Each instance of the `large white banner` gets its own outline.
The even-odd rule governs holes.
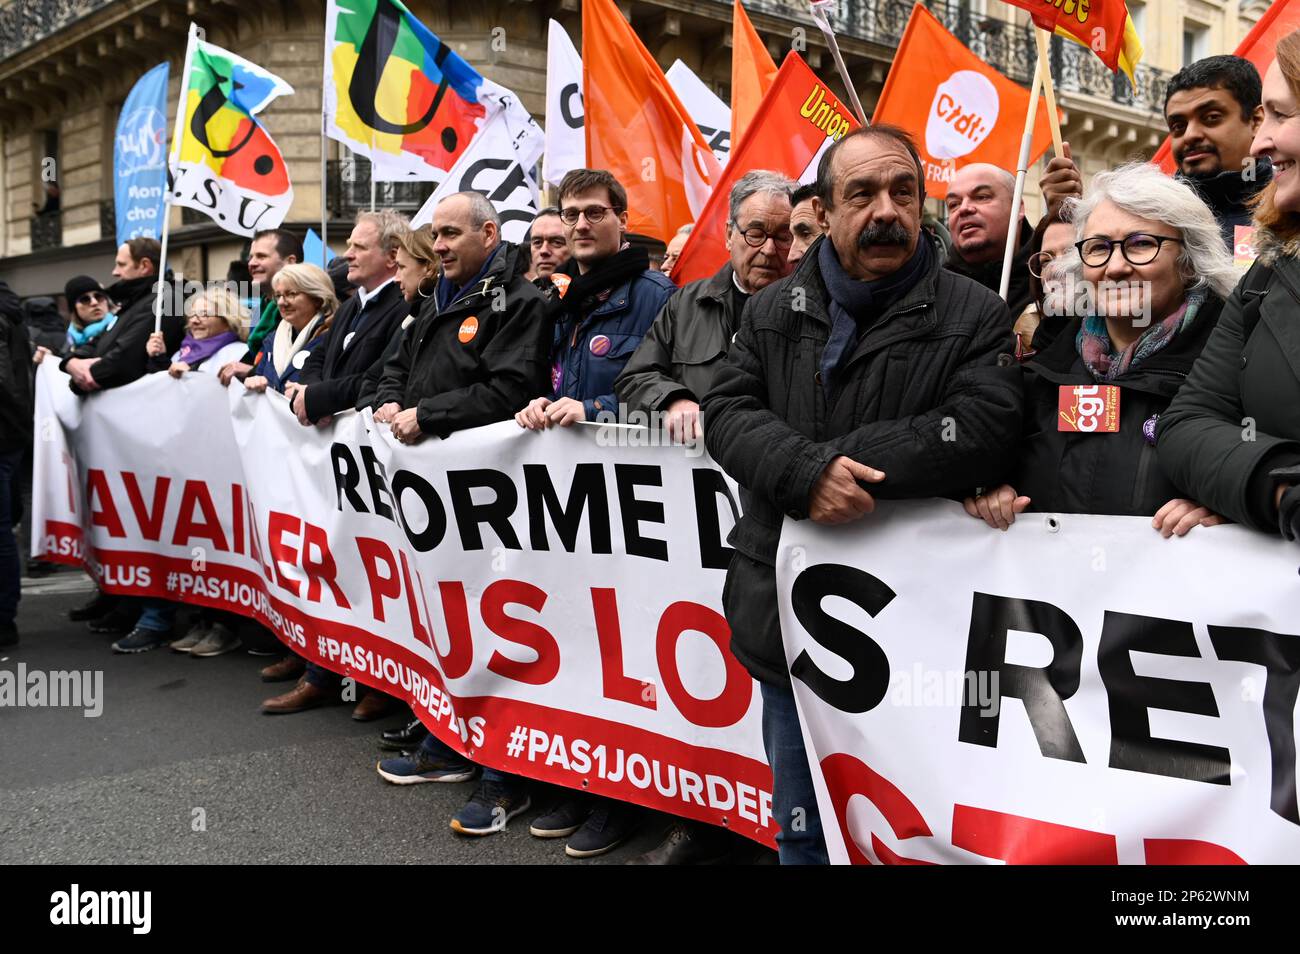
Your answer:
[[[547,183],[557,187],[570,170],[586,167],[582,66],[581,58],[563,26],[553,19],[548,21],[545,151],[542,176]]]
[[[888,502],[847,530],[786,521],[777,562],[782,626],[831,858],[840,863],[1295,863],[1300,860],[1300,819],[1297,815],[1295,709],[1300,680],[1300,549],[1235,526],[1196,528],[1186,538],[1163,540],[1145,518],[1025,514],[1005,534],[991,530],[950,502]]]
[[[33,553],[74,563],[83,554],[106,590],[234,610],[259,619],[301,656],[406,700],[437,735],[481,764],[719,824],[768,844],[775,833],[755,682],[731,655],[719,597],[729,553],[723,542],[735,518],[734,490],[710,461],[681,447],[632,446],[645,432],[589,427],[534,433],[508,422],[402,447],[366,414],[343,414],[327,429],[300,426],[281,395],[223,389],[212,375],[152,376],[81,402],[68,392],[66,376],[47,361],[39,372]]]

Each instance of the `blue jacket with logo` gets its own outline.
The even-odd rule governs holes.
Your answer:
[[[603,410],[618,416],[618,405],[614,390],[614,382],[665,304],[677,289],[670,279],[658,271],[648,270],[628,282],[614,288],[607,299],[579,322],[572,318],[556,323],[551,367],[552,400],[567,397],[583,401],[587,421],[594,421]]]

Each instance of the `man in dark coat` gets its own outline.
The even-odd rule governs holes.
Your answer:
[[[962,496],[1001,473],[1020,436],[1022,394],[1007,308],[991,291],[942,267],[941,256],[921,229],[924,175],[917,151],[906,131],[878,124],[849,133],[826,152],[819,166],[818,190],[829,235],[816,241],[791,275],[758,292],[746,305],[738,335],[703,404],[704,436],[710,454],[742,487],[743,515],[728,539],[734,549],[723,597],[733,653],[761,683],[765,748],[774,774],[773,814],[782,828],[777,840],[783,863],[825,862],[826,849],[781,639],[774,564],[784,516],[838,525],[858,518],[874,509],[874,497]]]
[[[115,304],[118,317],[113,326],[87,345],[77,348],[60,362],[60,367],[71,376],[70,389],[82,396],[98,390],[119,387],[138,379],[148,372],[147,339],[154,329],[155,290],[161,249],[157,240],[150,238],[135,238],[119,246],[112,275],[119,279],[105,291]],[[162,298],[162,329],[167,355],[178,349],[185,333],[182,309],[175,307],[170,289],[165,289]]]
[[[323,342],[313,349],[303,368],[299,384],[290,384],[285,391],[301,424],[322,423],[340,411],[351,409],[357,400],[367,371],[384,350],[410,309],[396,280],[396,256],[402,231],[410,227],[404,217],[391,210],[359,213],[344,255],[349,263],[347,278],[358,290],[341,305]]]
[[[755,292],[790,273],[787,256],[792,244],[790,197],[796,184],[779,174],[757,169],[738,180],[730,192],[726,238],[731,260],[713,276],[692,282],[671,296],[614,384],[617,396],[632,412],[663,413],[671,439],[690,441],[699,437],[699,403],[712,385],[714,372],[729,348],[745,302]]]
[[[960,169],[953,178],[945,200],[952,245],[945,267],[957,273],[973,279],[996,294],[1000,291],[1002,266],[1011,217],[1015,178],[1005,170],[987,163],[974,163]],[[1011,316],[1019,315],[1032,300],[1029,282],[1028,258],[1033,252],[1032,242],[1034,230],[1025,218],[1023,204],[1016,214],[1017,230],[1016,249],[1013,255],[1007,302]]]
[[[32,435],[32,415],[30,373],[32,353],[18,296],[0,280],[0,647],[11,646],[19,642],[15,619],[21,592],[21,566],[14,532],[15,496],[20,494],[21,483],[17,478],[17,471]]]

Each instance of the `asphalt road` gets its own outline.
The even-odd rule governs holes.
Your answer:
[[[473,783],[392,786],[375,773],[378,732],[404,722],[400,715],[366,725],[351,721],[349,706],[334,706],[289,716],[264,716],[258,704],[292,684],[263,685],[257,672],[268,660],[239,651],[212,659],[196,659],[164,649],[127,657],[110,652],[111,638],[88,633],[84,624],[68,622],[65,611],[88,598],[89,580],[71,571],[25,582],[19,615],[20,645],[0,652],[0,670],[91,670],[103,673],[103,711],[90,719],[79,709],[0,706],[0,863],[222,863],[331,864],[354,863],[551,864],[621,863],[656,844],[669,822],[654,814],[636,837],[610,854],[586,863],[566,858],[562,840],[544,841],[528,835],[528,823],[557,797],[555,790],[538,785],[532,810],[512,821],[507,831],[484,838],[464,838],[449,831],[448,820],[472,793]]]

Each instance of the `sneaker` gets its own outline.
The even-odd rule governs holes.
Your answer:
[[[191,654],[192,658],[204,658],[218,656],[237,649],[242,645],[241,639],[221,622],[213,623],[202,640],[192,648]]]
[[[483,779],[469,801],[450,821],[450,828],[460,834],[477,836],[488,835],[504,830],[510,820],[530,808],[531,800],[522,781],[506,782]]]
[[[633,834],[641,823],[641,811],[634,806],[606,798],[601,798],[589,817],[568,843],[565,850],[568,857],[581,858],[594,857],[612,850]]]
[[[170,643],[169,648],[175,651],[185,653],[191,652],[197,644],[201,642],[207,634],[208,628],[206,624],[198,623],[189,629],[183,637]]]
[[[478,769],[474,764],[464,760],[454,761],[432,753],[423,748],[418,748],[409,755],[381,760],[376,764],[377,772],[388,782],[399,785],[417,784],[427,782],[460,782],[472,780]]]
[[[161,631],[145,629],[136,627],[128,634],[112,644],[112,650],[117,653],[130,654],[141,653],[155,649],[163,645],[167,634]]]
[[[590,799],[579,795],[565,797],[561,802],[549,811],[538,817],[531,824],[529,830],[532,835],[539,838],[553,838],[566,837],[575,833],[583,824],[592,810]]]

